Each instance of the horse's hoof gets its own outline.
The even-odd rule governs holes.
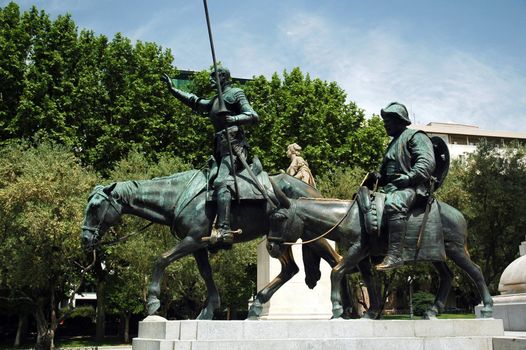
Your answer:
[[[492,308],[486,309],[487,308],[483,308],[482,310],[481,308],[481,318],[493,318],[493,312]]]
[[[251,306],[248,313],[247,318],[247,319],[252,320],[258,320],[261,314],[263,307],[260,302],[256,300]]]
[[[363,320],[374,320],[379,318],[379,313],[374,311],[366,311],[361,318]]]
[[[332,315],[331,319],[337,319],[342,317],[343,313],[343,308],[340,304],[340,306],[333,307],[332,311],[333,315]]]
[[[160,307],[160,303],[159,299],[155,298],[148,301],[147,306],[148,315],[155,315],[158,310]]]
[[[429,308],[424,314],[422,318],[425,320],[436,320],[438,312],[436,310],[430,309]]]
[[[204,307],[196,319],[199,320],[212,320],[214,315],[213,316],[213,312],[209,312],[206,307],[205,309]]]

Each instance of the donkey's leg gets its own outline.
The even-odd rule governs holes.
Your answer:
[[[207,289],[207,297],[205,301],[205,305],[196,319],[213,319],[214,314],[215,310],[219,309],[220,305],[220,299],[218,291],[214,281],[212,272],[208,256],[208,250],[204,249],[200,249],[193,253],[195,259],[201,276],[205,282]]]
[[[433,305],[424,313],[423,318],[426,319],[436,319],[437,314],[443,311],[452,284],[453,274],[445,262],[433,262],[433,265],[439,274],[439,285],[436,297]]]
[[[159,296],[160,294],[160,284],[166,267],[174,261],[203,248],[203,244],[197,241],[192,237],[187,236],[178,244],[170,250],[162,254],[155,263],[153,271],[152,278],[148,291],[148,301],[147,306],[149,315],[155,314],[160,306]]]
[[[333,318],[339,318],[343,315],[343,310],[341,294],[341,282],[346,273],[364,259],[367,253],[360,243],[356,243],[350,247],[346,256],[332,269],[331,276],[331,297]]]
[[[262,312],[263,306],[281,286],[293,277],[299,270],[299,269],[294,260],[290,245],[279,259],[281,266],[281,272],[267,285],[260,291],[258,293],[248,312],[248,319],[254,320],[259,318]]]
[[[462,247],[454,246],[456,247],[447,248],[446,255],[456,263],[459,267],[465,271],[475,284],[482,299],[484,306],[481,311],[481,316],[484,318],[491,318],[493,309],[493,301],[483,275],[479,266],[474,263],[470,258],[469,254],[466,247],[460,248]]]
[[[381,308],[380,293],[377,282],[374,277],[372,273],[372,269],[369,257],[367,257],[358,263],[358,267],[360,272],[362,276],[363,281],[367,289],[369,296],[370,305],[367,311],[363,316],[363,318],[370,319],[376,319],[380,318],[381,314]]]
[[[320,239],[311,243],[307,246],[313,253],[322,258],[329,264],[331,268],[334,268],[338,262],[339,262],[343,259],[330,244],[326,239]],[[342,302],[342,306],[344,310],[344,316],[351,314],[352,308],[352,303],[350,297],[349,287],[346,279],[344,275],[340,283]],[[319,266],[319,262],[318,264],[317,277],[313,273],[309,273],[309,269],[310,271],[314,270],[308,266],[304,249],[304,255],[305,271],[306,277],[305,281],[309,288],[313,288],[320,277]]]

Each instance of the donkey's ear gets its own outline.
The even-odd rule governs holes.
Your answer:
[[[111,193],[114,189],[115,188],[117,183],[112,183],[111,185],[107,186],[104,187],[103,192],[107,194],[107,195],[111,195]]]

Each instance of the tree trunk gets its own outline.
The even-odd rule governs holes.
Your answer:
[[[43,298],[39,298],[36,307],[35,312],[35,316],[37,332],[37,340],[35,348],[38,350],[51,350],[54,346],[53,340],[54,338],[54,330],[51,328],[49,323],[46,319],[44,312],[44,302]]]
[[[47,330],[44,334],[38,333],[37,336],[37,340],[35,348],[37,350],[50,350],[54,348],[53,337],[54,339],[54,334],[51,330]]]
[[[96,320],[96,336],[95,338],[97,342],[101,342],[104,340],[105,332],[105,291],[106,281],[103,279],[99,279],[96,292],[97,296]]]
[[[129,327],[130,323],[130,317],[131,317],[130,313],[126,312],[123,316],[124,320],[124,337],[123,339],[125,343],[129,343],[130,341]]]
[[[28,316],[26,313],[23,313],[19,314],[18,322],[17,331],[14,344],[15,347],[19,347],[24,340],[27,333],[27,326]]]

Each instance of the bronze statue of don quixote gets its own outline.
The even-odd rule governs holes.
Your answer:
[[[381,316],[380,294],[371,273],[371,262],[381,262],[376,268],[383,270],[396,268],[404,264],[425,261],[431,262],[439,274],[439,286],[435,301],[425,314],[425,318],[432,319],[443,309],[451,286],[453,275],[445,262],[446,256],[467,273],[474,283],[483,301],[482,317],[492,317],[492,299],[479,267],[472,262],[467,251],[467,230],[465,218],[458,210],[433,198],[433,191],[443,183],[449,164],[449,155],[446,145],[420,131],[407,128],[410,123],[405,106],[394,101],[381,111],[386,131],[392,140],[386,151],[380,172],[370,174],[364,181],[353,200],[325,199],[315,188],[292,176],[285,174],[270,176],[264,171],[260,161],[254,156],[249,164],[249,145],[243,127],[256,125],[260,117],[251,106],[242,89],[232,87],[229,69],[217,65],[207,4],[203,0],[213,61],[210,80],[217,93],[212,99],[204,99],[176,88],[170,77],[160,73],[171,94],[197,113],[207,117],[214,127],[214,154],[207,169],[188,171],[150,180],[126,181],[95,187],[89,196],[81,236],[84,249],[95,252],[104,246],[103,234],[124,215],[133,215],[170,228],[178,243],[155,262],[148,292],[147,312],[151,315],[158,312],[161,280],[167,266],[177,259],[192,254],[207,288],[207,298],[197,319],[212,319],[220,306],[219,294],[213,279],[208,252],[229,248],[235,244],[267,236],[269,254],[281,262],[282,269],[278,276],[258,293],[249,310],[249,319],[259,319],[263,306],[278,289],[299,271],[290,248],[301,237],[306,270],[305,283],[313,289],[320,277],[319,268],[320,257],[332,266],[331,279],[332,317],[343,317],[342,292],[345,296],[345,274],[359,271],[368,290],[371,305],[363,317],[375,319]],[[343,253],[341,257],[327,241],[336,241]]]

